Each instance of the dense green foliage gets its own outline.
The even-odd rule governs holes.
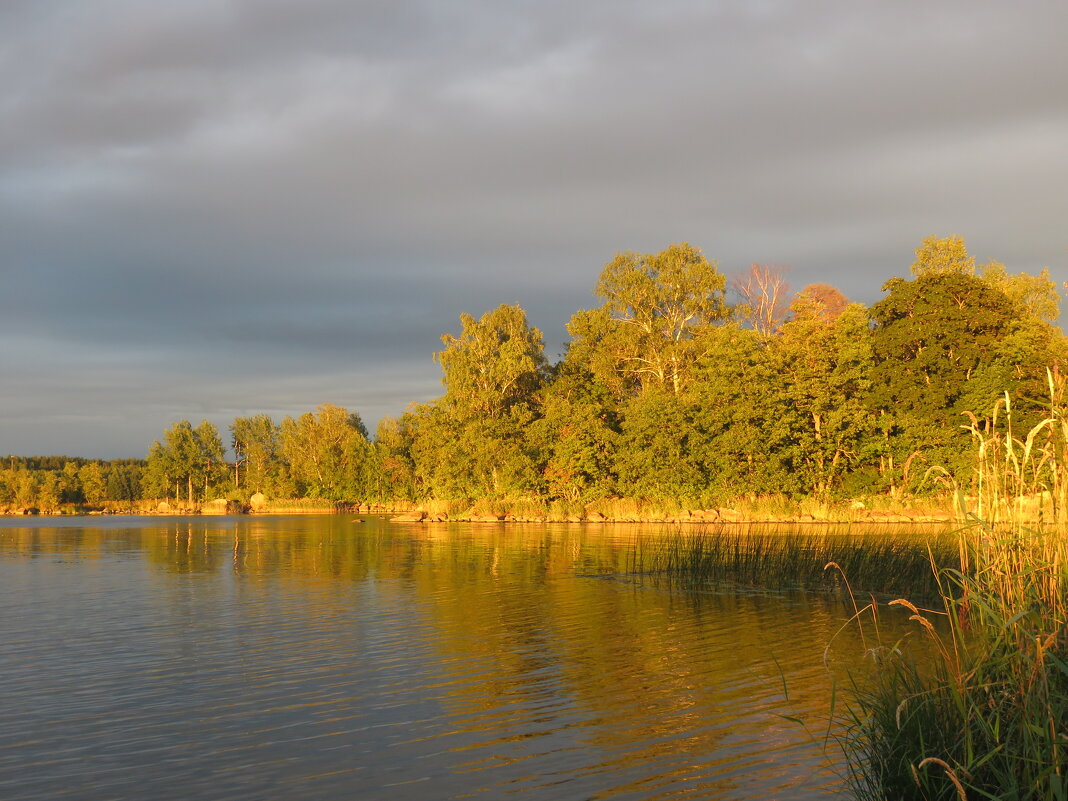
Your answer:
[[[848,303],[835,288],[816,284],[798,293],[783,324],[770,314],[755,322],[753,309],[775,301],[753,297],[762,286],[781,294],[781,281],[750,281],[737,313],[726,302],[724,276],[695,248],[681,243],[656,254],[623,253],[607,264],[595,289],[603,305],[576,313],[568,325],[571,340],[562,362],[545,369],[540,332],[528,327],[518,307],[502,306],[477,321],[464,315],[462,336],[444,338],[445,396],[384,423],[378,445],[393,488],[410,499],[591,501],[613,496],[707,506],[745,495],[811,496],[824,500],[888,492],[899,495],[923,490],[928,467],[946,464],[964,486],[968,483],[966,411],[979,415],[1006,391],[1015,399],[1020,417],[1034,416],[1046,368],[1068,357],[1065,338],[1053,324],[1058,296],[1048,273],[1009,275],[999,263],[976,268],[959,237],[930,238],[918,248],[913,280],[891,279],[885,286],[886,297],[871,308]]]
[[[8,456],[3,459],[3,467],[0,471],[0,508],[23,509],[27,508],[56,509],[62,505],[81,506],[103,506],[107,500],[129,503],[142,498],[141,480],[146,464],[145,460],[123,459],[107,461],[94,461],[78,457],[57,456],[35,457]]]
[[[928,237],[916,251],[911,280],[892,278],[884,285],[885,297],[868,309],[823,283],[807,286],[783,312],[787,286],[775,269],[756,265],[734,285],[738,303],[730,305],[726,279],[700,250],[682,242],[655,254],[622,253],[607,263],[594,289],[602,305],[577,312],[566,326],[571,339],[560,363],[548,364],[541,335],[519,305],[503,305],[477,318],[463,313],[460,334],[442,336],[443,396],[414,406],[398,419],[382,419],[372,439],[357,414],[330,404],[278,423],[265,414],[235,419],[230,427],[231,460],[224,459],[223,439],[211,423],[176,422],[152,445],[144,468],[55,457],[12,461],[0,476],[0,504],[11,507],[171,498],[188,504],[219,497],[296,497],[357,502],[553,502],[573,506],[613,497],[705,507],[753,496],[812,497],[822,501],[889,493],[898,497],[934,487],[923,479],[932,465],[946,465],[963,487],[970,481],[965,413],[979,416],[1007,391],[1022,423],[1035,419],[1047,369],[1068,358],[1066,339],[1054,324],[1059,296],[1048,272],[1011,274],[999,263],[976,266],[959,237]]]

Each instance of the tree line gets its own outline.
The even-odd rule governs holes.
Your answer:
[[[142,485],[146,497],[161,498],[171,497],[188,502],[223,496],[247,501],[254,492],[277,498],[313,498],[340,501],[364,501],[376,496],[377,449],[358,414],[331,404],[323,404],[314,411],[276,423],[266,414],[235,418],[229,430],[233,459],[226,461],[222,439],[213,423],[205,421],[194,427],[186,420],[173,425],[150,449]]]
[[[146,463],[137,459],[122,459],[103,461],[64,456],[30,457],[6,456],[0,463],[0,510],[34,508],[52,510],[65,506],[79,506],[100,507],[109,504],[132,504],[142,498],[141,476]]]
[[[601,305],[577,312],[567,324],[569,339],[563,358],[554,364],[545,357],[542,333],[530,325],[520,305],[502,305],[480,316],[460,315],[461,333],[442,336],[443,395],[380,423],[372,439],[357,413],[329,404],[277,423],[266,415],[236,418],[229,430],[230,459],[214,425],[177,422],[150,448],[139,483],[142,496],[190,501],[251,495],[385,503],[429,500],[558,502],[577,506],[612,496],[707,507],[742,497],[776,494],[825,500],[920,492],[932,487],[929,469],[938,465],[967,487],[971,448],[965,416],[984,417],[1007,392],[1018,430],[1025,432],[1049,402],[1047,369],[1058,371],[1068,355],[1068,341],[1055,325],[1060,294],[1048,273],[1011,273],[1000,263],[977,265],[960,237],[928,237],[917,250],[909,279],[893,277],[883,285],[884,297],[870,307],[850,301],[836,288],[819,283],[791,292],[782,269],[758,265],[731,281],[697,248],[681,242],[654,254],[622,253],[606,264],[594,289]]]
[[[683,242],[655,254],[623,253],[607,264],[595,289],[602,305],[576,313],[566,327],[571,338],[562,361],[550,365],[544,357],[541,332],[529,326],[520,306],[501,306],[478,319],[464,315],[461,335],[443,337],[444,396],[381,424],[376,439],[384,485],[396,497],[460,499],[538,498],[583,503],[611,496],[716,506],[742,496],[778,494],[829,499],[919,491],[930,466],[942,466],[967,487],[971,448],[965,414],[987,415],[1004,392],[1011,398],[1019,430],[1025,431],[1049,401],[1046,371],[1065,362],[1068,344],[1056,325],[1059,296],[1048,272],[1011,274],[999,263],[976,266],[960,237],[928,238],[917,251],[910,279],[892,278],[883,286],[885,297],[870,307],[850,302],[834,287],[813,284],[791,295],[781,271],[757,265],[733,283],[738,303],[727,305],[727,278],[697,249]]]

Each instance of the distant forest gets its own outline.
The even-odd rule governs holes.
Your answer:
[[[928,237],[917,250],[910,277],[887,280],[882,299],[870,307],[851,302],[832,286],[817,283],[792,292],[781,269],[757,264],[730,282],[697,248],[682,242],[655,254],[621,253],[606,265],[595,288],[602,305],[575,313],[567,325],[569,343],[562,361],[550,365],[544,353],[542,332],[530,326],[520,305],[502,305],[479,318],[461,314],[462,332],[442,337],[443,395],[380,423],[372,439],[356,412],[327,404],[305,414],[277,422],[265,415],[236,418],[228,430],[233,457],[227,460],[221,435],[211,423],[178,422],[153,443],[145,460],[102,462],[60,457],[10,458],[0,471],[0,506],[50,509],[66,503],[99,506],[151,498],[195,502],[217,498],[313,498],[352,502],[519,501],[581,505],[613,496],[707,508],[744,497],[774,495],[835,500],[936,491],[930,468],[938,465],[967,490],[970,480],[970,415],[982,421],[1007,397],[1014,427],[1025,436],[1050,402],[1063,386],[1060,372],[1068,357],[1068,341],[1057,326],[1059,291],[1049,274],[1012,273],[999,263],[976,265],[960,237]]]

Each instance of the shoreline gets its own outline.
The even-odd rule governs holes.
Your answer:
[[[0,506],[0,517],[138,516],[147,517],[198,516],[240,516],[373,515],[385,517],[391,523],[424,525],[450,523],[489,524],[512,523],[537,524],[641,524],[676,525],[771,524],[806,525],[834,524],[881,525],[967,525],[982,508],[981,518],[996,524],[1011,521],[1037,526],[1057,519],[1051,494],[1039,492],[989,504],[970,496],[905,497],[875,496],[823,503],[811,498],[788,499],[782,496],[746,496],[720,506],[697,507],[674,501],[658,501],[610,497],[587,503],[524,499],[488,501],[442,501],[348,502],[319,499],[283,498],[269,499],[256,492],[249,501],[221,498],[200,502],[149,499],[137,502],[103,503],[99,505],[69,504],[51,508]]]
[[[509,513],[498,515],[475,515],[465,514],[453,515],[420,511],[396,514],[390,518],[390,522],[412,524],[468,523],[475,524],[528,523],[579,524],[669,524],[688,525],[779,524],[816,525],[839,524],[948,524],[963,522],[963,518],[945,514],[910,514],[882,512],[844,516],[819,516],[811,514],[783,515],[750,515],[724,509],[692,510],[682,513],[663,515],[612,515],[596,512],[581,515],[528,515]]]
[[[36,509],[0,510],[0,518],[53,517],[59,518],[82,517],[217,517],[221,516],[260,517],[344,515],[380,515],[392,523],[419,525],[459,523],[470,524],[537,524],[650,525],[738,525],[761,524],[817,525],[840,524],[876,525],[946,525],[964,523],[965,517],[947,512],[915,511],[896,512],[872,510],[834,509],[832,514],[749,514],[730,509],[687,510],[669,514],[642,513],[617,515],[591,511],[585,514],[519,513],[486,514],[452,513],[340,503],[337,507],[318,507],[282,506],[266,509],[226,509],[180,506],[164,509],[111,508],[103,509],[41,511]]]

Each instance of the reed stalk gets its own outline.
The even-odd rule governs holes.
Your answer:
[[[829,591],[846,590],[845,575],[858,591],[889,596],[906,593],[925,599],[938,597],[939,586],[931,567],[932,552],[941,563],[956,565],[957,552],[954,544],[939,533],[920,537],[914,529],[889,536],[884,527],[869,534],[859,533],[856,527],[827,526],[818,531],[799,531],[796,526],[757,524],[749,526],[707,525],[695,530],[677,532],[674,536],[635,546],[630,562],[633,573],[658,576],[695,588],[717,584],[782,590],[799,589]],[[840,566],[840,572],[825,570],[829,562]]]
[[[917,634],[907,646],[886,648],[871,675],[851,678],[852,705],[846,717],[842,743],[851,762],[850,783],[860,799],[1068,799],[1068,564],[1068,411],[1065,406],[1065,379],[1050,371],[1048,413],[1023,436],[1014,431],[1012,404],[1006,395],[985,422],[971,416],[968,426],[977,450],[971,495],[959,494],[959,503],[973,522],[958,532],[958,565],[938,565],[939,603],[927,611],[902,598],[890,605],[908,612]]]

